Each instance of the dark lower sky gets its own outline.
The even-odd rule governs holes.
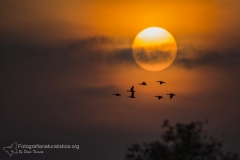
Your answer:
[[[14,143],[30,145],[66,145],[66,148],[55,148],[37,149],[45,153],[31,153],[15,154],[11,157],[2,149],[0,153],[0,159],[63,159],[100,160],[123,160],[128,147],[135,142],[149,142],[159,139],[159,135],[163,132],[161,125],[165,119],[169,119],[172,124],[179,122],[187,123],[199,120],[204,121],[208,119],[209,123],[205,128],[209,134],[224,141],[225,149],[231,151],[240,153],[239,123],[240,91],[240,49],[239,45],[240,39],[238,18],[240,14],[238,8],[239,2],[234,0],[206,1],[190,2],[186,0],[181,2],[151,1],[147,3],[143,1],[88,1],[34,1],[24,0],[20,1],[0,2],[0,46],[1,50],[0,59],[0,88],[1,92],[0,109],[0,147],[7,147]],[[152,26],[164,27],[175,37],[178,47],[177,55],[172,65],[163,71],[155,72],[147,71],[138,66],[133,57],[131,46],[134,38],[141,30]],[[131,86],[135,86],[135,99],[127,98],[130,94],[126,92]],[[176,93],[175,97],[170,100],[166,94],[171,92]],[[114,97],[112,93],[122,93],[121,97]],[[157,80],[162,80],[167,83],[160,86]],[[145,80],[147,86],[137,85]],[[163,95],[163,99],[159,100],[154,96]],[[67,148],[69,146],[75,145],[80,148]]]

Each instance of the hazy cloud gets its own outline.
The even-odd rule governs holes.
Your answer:
[[[240,55],[238,50],[237,49],[235,50],[233,49],[225,51],[213,51],[197,49],[189,48],[186,47],[178,51],[177,57],[176,58],[173,64],[179,66],[189,69],[192,68],[204,66],[213,66],[221,68],[226,68],[233,67],[233,68],[239,65],[240,63]]]
[[[143,49],[137,49],[139,50],[135,50],[135,55],[137,60],[144,63],[160,63],[168,61],[172,61],[174,58],[175,57],[173,53],[171,52],[173,51],[168,51],[156,50],[152,49],[151,51],[147,51]]]
[[[75,55],[80,60],[85,62],[102,63],[118,64],[120,63],[129,64],[134,63],[134,59],[132,55],[132,51],[131,48],[124,46],[128,44],[129,40],[115,39],[116,38],[106,37],[93,37],[85,39],[74,42],[68,46],[66,48],[68,53],[71,54]]]
[[[110,37],[92,37],[90,38],[84,39],[74,42],[67,47],[68,53],[77,56],[78,60],[84,63],[105,63],[111,65],[119,65],[123,64],[134,65],[136,64],[134,58],[132,54],[132,50],[130,45],[127,47],[122,44],[132,43],[128,40],[117,39]],[[203,50],[199,47],[181,46],[177,53],[177,55],[174,61],[173,65],[177,65],[181,67],[189,69],[197,67],[206,66],[225,67],[223,68],[234,67],[240,63],[240,59],[239,50],[235,48],[223,50]],[[158,51],[153,51],[151,55],[147,55],[141,49],[137,55],[138,60],[145,62],[151,62],[155,63],[159,62],[173,59],[173,55],[168,55],[169,51],[164,52]]]
[[[67,42],[55,45],[37,45],[16,43],[2,44],[0,42],[1,52],[0,59],[2,71],[1,73],[2,77],[7,78],[6,75],[12,76],[17,73],[25,74],[34,78],[34,79],[38,79],[39,75],[52,77],[52,75],[58,74],[62,74],[66,73],[68,75],[77,70],[80,71],[85,72],[88,70],[95,70],[96,66],[103,64],[115,65],[128,64],[135,64],[134,59],[132,55],[131,48],[123,47],[126,43],[124,40],[120,40],[109,37],[98,36],[100,37],[92,37],[84,39]]]
[[[51,77],[52,75],[60,73],[68,75],[75,71],[81,71],[87,74],[87,70],[90,71],[90,70],[94,71],[96,67],[102,64],[114,66],[119,65],[136,65],[134,58],[132,54],[131,43],[130,39],[119,39],[111,37],[100,36],[66,42],[56,45],[35,45],[12,43],[0,45],[2,51],[1,58],[1,68],[3,68],[1,74],[4,78],[4,74],[11,74],[14,69],[19,70],[23,73],[27,72],[37,79],[39,74]],[[223,51],[211,50],[213,51],[203,50],[199,47],[195,47],[183,46],[178,50],[177,55],[172,65],[174,65],[188,69],[203,66],[213,66],[221,68],[227,68],[239,65],[240,59],[239,50],[233,48],[230,50]],[[167,52],[155,52],[149,56],[141,52],[137,56],[141,61],[146,62],[152,61],[157,62],[161,60],[165,61],[166,60],[172,59],[172,56],[168,56]]]
[[[114,63],[118,63],[116,64],[120,63],[129,64],[134,64],[135,62],[135,61],[132,54],[132,50],[131,48],[127,48],[125,49],[119,49],[111,51],[111,55],[110,53],[107,58],[107,62],[112,64]]]

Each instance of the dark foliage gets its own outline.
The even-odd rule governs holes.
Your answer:
[[[166,131],[161,135],[161,139],[151,143],[133,144],[128,149],[126,156],[126,160],[239,160],[237,153],[224,152],[222,148],[222,143],[211,136],[208,136],[206,132],[203,131],[203,125],[208,123],[206,122],[192,122],[188,124],[177,123],[175,126],[169,124],[168,120],[165,120],[162,126]]]

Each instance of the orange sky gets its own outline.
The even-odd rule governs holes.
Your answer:
[[[186,0],[182,1],[158,1],[154,0],[146,1],[111,1],[103,0],[81,1],[73,0],[67,1],[63,0],[45,1],[39,1],[23,0],[25,1],[17,2],[9,1],[1,2],[1,28],[12,31],[21,32],[21,36],[25,35],[31,38],[38,36],[38,40],[45,41],[49,39],[74,38],[85,37],[91,35],[102,35],[126,37],[133,37],[142,30],[148,27],[157,26],[164,28],[171,32],[177,39],[181,39],[183,37],[195,35],[202,36],[210,35],[218,37],[219,32],[220,32],[227,37],[229,32],[236,32],[239,24],[236,20],[239,16],[237,9],[239,2],[235,0],[233,0],[226,2],[222,0],[218,1],[190,1]],[[45,33],[49,34],[48,38],[46,37]]]

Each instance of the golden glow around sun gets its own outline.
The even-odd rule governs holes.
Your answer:
[[[157,27],[152,27],[144,30],[139,33],[135,38],[132,45],[133,55],[136,62],[136,63],[144,69],[150,71],[159,71],[164,69],[170,66],[174,60],[176,56],[177,50],[177,45],[175,40],[173,36],[167,31],[161,28]]]

